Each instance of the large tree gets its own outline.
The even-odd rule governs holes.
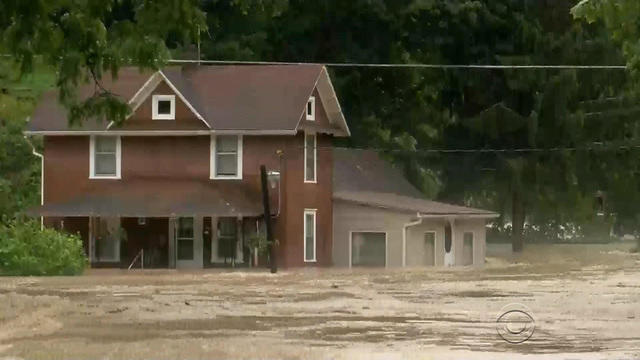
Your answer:
[[[0,35],[3,41],[0,48],[20,64],[20,70],[24,75],[33,71],[36,58],[53,68],[57,76],[56,81],[60,101],[70,109],[70,122],[77,122],[91,116],[105,117],[117,123],[123,121],[129,110],[125,99],[118,98],[100,85],[103,74],[107,72],[116,77],[120,66],[127,65],[156,69],[165,64],[169,56],[168,44],[196,41],[201,32],[206,32],[205,16],[197,0],[35,0],[3,0],[0,4]],[[96,85],[95,93],[89,98],[78,98],[75,91],[78,85],[93,81]]]

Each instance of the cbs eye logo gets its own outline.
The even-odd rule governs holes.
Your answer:
[[[529,308],[524,305],[518,303],[514,303],[504,306],[501,310],[496,322],[496,330],[501,338],[511,344],[520,344],[530,339],[534,332],[535,328],[535,322],[532,316]]]

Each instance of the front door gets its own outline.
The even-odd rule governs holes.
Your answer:
[[[181,217],[176,219],[175,226],[175,244],[176,268],[202,268],[203,265],[202,260],[202,239],[201,234],[202,232],[197,229],[201,229],[202,219],[199,219],[191,217]]]

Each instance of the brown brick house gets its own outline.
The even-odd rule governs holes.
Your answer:
[[[170,67],[154,73],[142,73],[135,69],[122,69],[116,80],[106,79],[102,85],[129,102],[133,112],[122,126],[117,127],[108,121],[89,120],[76,127],[69,126],[65,108],[58,104],[56,92],[44,94],[29,124],[28,135],[39,135],[44,137],[43,202],[36,212],[43,217],[45,225],[81,233],[92,266],[126,267],[143,248],[146,267],[182,268],[248,264],[250,260],[250,240],[263,232],[262,209],[260,193],[259,167],[264,164],[270,172],[272,214],[275,237],[278,241],[278,265],[286,267],[327,266],[343,258],[333,247],[336,225],[335,209],[333,137],[350,136],[349,130],[326,69],[315,65],[295,66],[204,66]],[[79,89],[81,96],[90,96],[93,85]],[[492,217],[492,212],[477,213],[478,218]],[[385,260],[385,266],[395,264]]]

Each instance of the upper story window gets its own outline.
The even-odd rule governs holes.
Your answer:
[[[307,103],[306,110],[306,120],[314,121],[315,119],[315,97],[311,96],[308,101]]]
[[[305,134],[304,157],[304,181],[307,183],[316,183],[316,165],[317,161],[316,157],[317,153],[317,139],[316,134]]]
[[[210,177],[213,179],[242,179],[242,136],[238,135],[224,135],[220,136],[211,136],[211,161],[210,168],[211,172]]]
[[[175,95],[153,95],[152,100],[152,110],[153,120],[175,120]]]
[[[91,136],[90,141],[90,178],[119,179],[121,174],[121,139],[117,136]]]

